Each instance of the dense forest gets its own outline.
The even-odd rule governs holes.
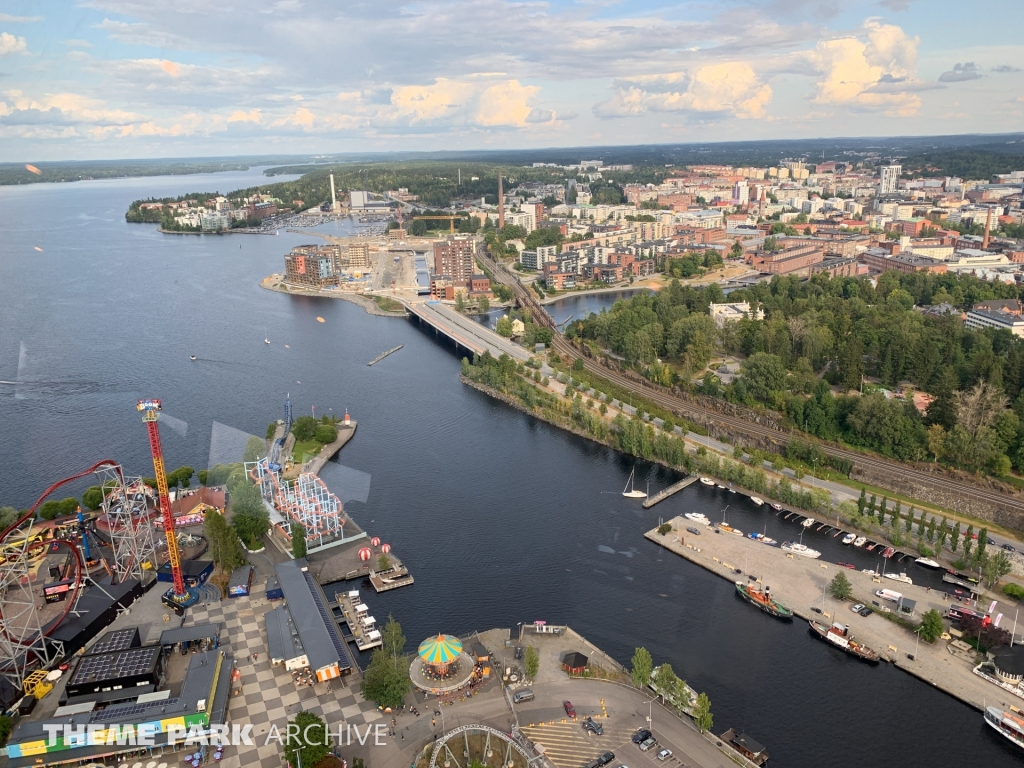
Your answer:
[[[569,333],[610,352],[662,384],[684,387],[751,406],[771,408],[788,418],[793,426],[824,439],[839,440],[904,460],[939,460],[969,470],[1006,475],[1012,466],[1024,471],[1024,340],[1003,330],[966,330],[957,314],[938,318],[918,312],[913,307],[947,303],[963,309],[990,298],[1018,298],[1018,288],[965,276],[886,272],[878,278],[877,287],[865,278],[781,277],[730,294],[730,301],[747,301],[764,311],[763,319],[745,318],[719,329],[708,315],[708,304],[725,299],[718,285],[692,289],[675,282],[655,295],[642,294],[570,326]],[[727,385],[706,366],[722,353],[742,359],[739,375]],[[923,412],[913,405],[914,389],[935,397]]]
[[[1021,145],[1017,153],[970,150],[965,149],[936,151],[912,155],[902,160],[903,176],[913,178],[950,176],[974,180],[989,180],[996,174],[1001,174],[1024,168],[1024,145]]]

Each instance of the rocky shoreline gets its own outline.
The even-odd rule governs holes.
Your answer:
[[[322,298],[339,299],[359,305],[370,315],[386,317],[405,318],[407,314],[404,308],[400,311],[393,312],[383,310],[370,298],[362,294],[347,293],[339,291],[331,292],[325,292],[282,287],[281,283],[271,277],[266,277],[260,283],[260,288],[290,295],[298,295]]]

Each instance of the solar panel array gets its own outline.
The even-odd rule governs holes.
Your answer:
[[[180,706],[180,701],[177,697],[160,701],[153,701],[145,703],[133,703],[115,706],[95,712],[91,716],[89,722],[100,722],[105,721],[110,722],[131,723],[153,711],[168,712],[175,712]]]
[[[141,675],[151,671],[158,655],[161,651],[160,646],[146,646],[122,651],[83,657],[69,685],[73,686],[91,682],[110,680]]]
[[[105,653],[129,649],[137,645],[136,639],[138,632],[137,628],[133,627],[113,631],[96,643],[89,651],[89,655]]]

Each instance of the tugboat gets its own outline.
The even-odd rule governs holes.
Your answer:
[[[763,591],[752,584],[736,581],[736,590],[738,595],[745,600],[771,615],[784,620],[792,620],[793,612],[770,596],[770,587],[765,586]]]
[[[812,620],[808,622],[810,632],[853,656],[873,664],[877,664],[881,658],[877,652],[856,641],[850,633],[847,626],[837,622],[830,627]]]

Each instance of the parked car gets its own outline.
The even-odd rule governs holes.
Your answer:
[[[850,610],[855,613],[859,613],[865,606],[862,604],[858,603],[858,604],[853,605]]]
[[[535,697],[531,689],[524,689],[516,692],[513,696],[514,703],[519,703],[527,701],[532,701]]]
[[[653,737],[649,737],[638,746],[642,752],[646,752],[652,749],[657,746],[657,742]]]
[[[701,534],[700,530],[695,527],[690,526],[685,529],[690,533],[696,535],[701,535]]]
[[[809,609],[813,612],[820,614],[822,613],[821,609],[817,607],[813,606]]]
[[[615,753],[609,751],[602,754],[598,759],[601,765],[605,766],[612,762],[615,758]]]
[[[516,646],[514,656],[516,660],[522,660],[524,651],[522,646]]]
[[[563,702],[563,707],[567,716],[573,719],[577,718],[576,717],[576,712],[571,702],[567,700]]]
[[[638,745],[651,738],[652,734],[650,730],[644,728],[637,731],[632,737],[632,742]]]
[[[866,617],[871,615],[872,613],[871,609],[867,607],[863,607],[859,612],[859,613],[862,617]]]
[[[590,731],[598,736],[603,735],[603,726],[595,721],[590,717],[587,717],[582,724],[584,729]]]
[[[662,749],[657,755],[658,760],[663,761],[673,756],[672,750],[668,749]]]

